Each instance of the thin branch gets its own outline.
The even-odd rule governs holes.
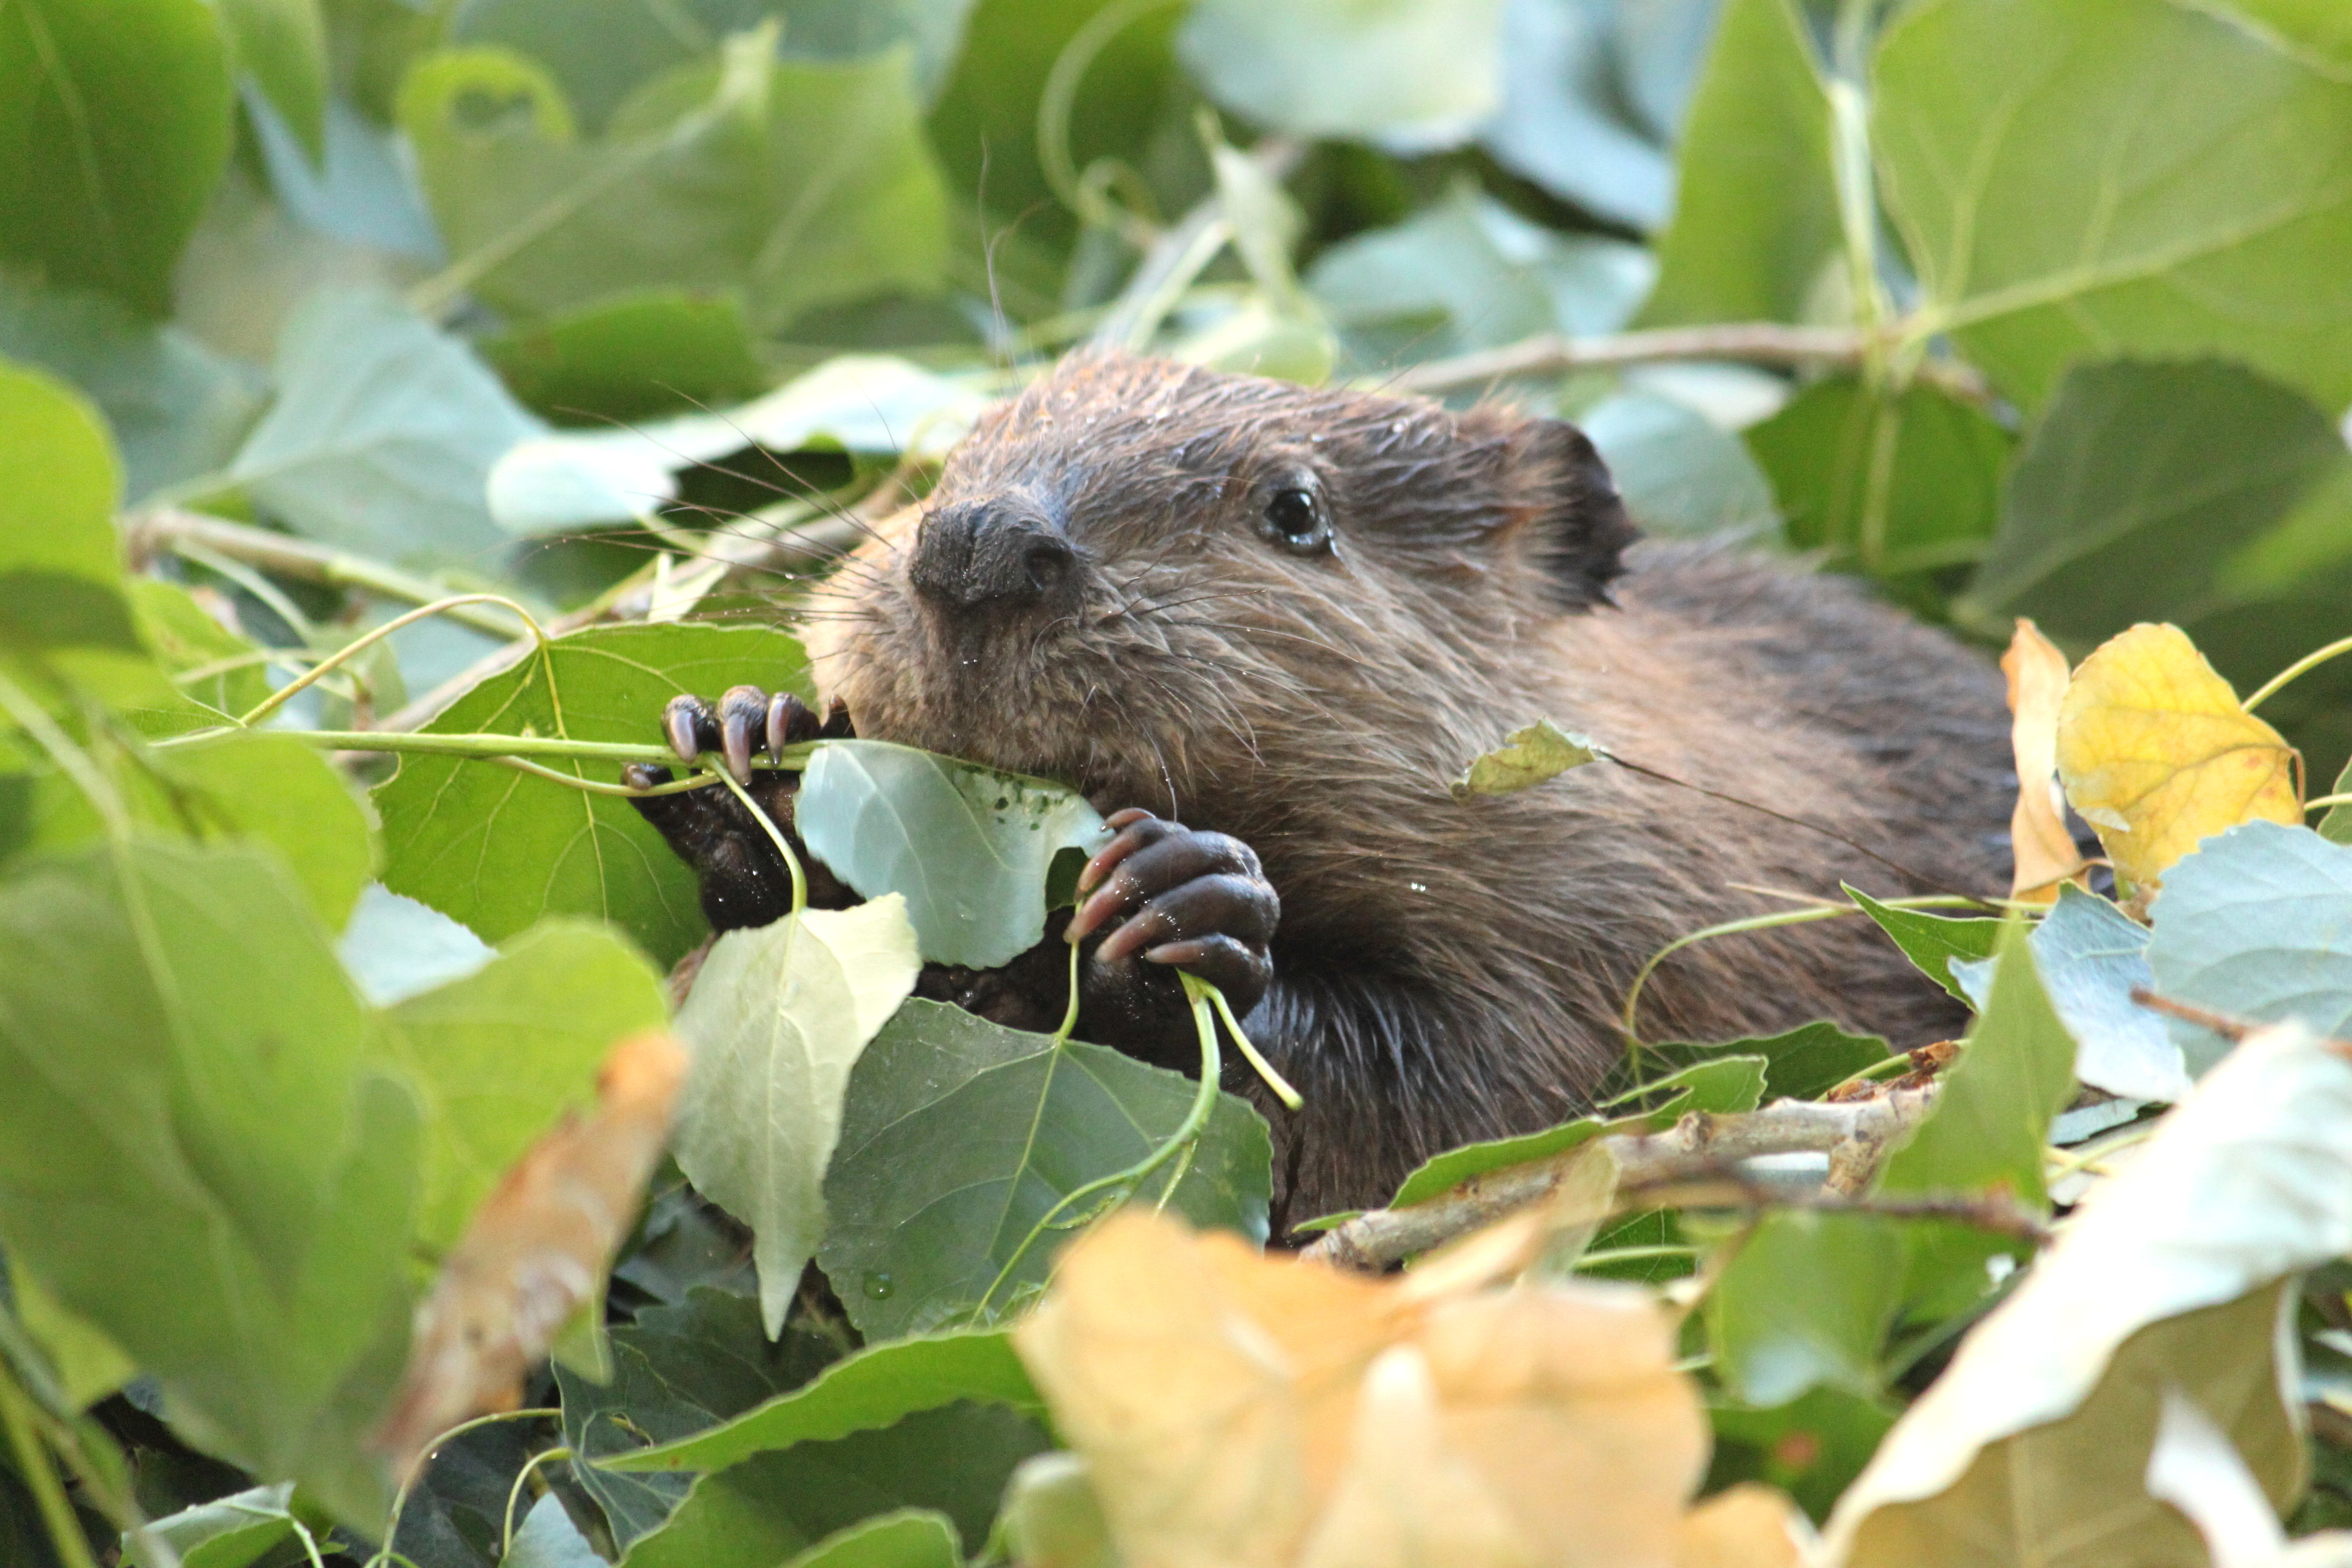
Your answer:
[[[121,524],[126,548],[135,568],[159,552],[177,552],[182,545],[195,546],[285,577],[355,589],[420,605],[448,598],[453,590],[433,581],[339,549],[245,524],[170,507],[131,515]],[[483,605],[449,610],[449,617],[499,637],[514,637],[523,628],[515,616]]]
[[[1769,321],[1691,327],[1662,328],[1575,338],[1546,332],[1502,347],[1423,363],[1383,380],[1386,390],[1430,394],[1521,376],[1558,375],[1574,370],[1683,361],[1733,361],[1790,369],[1818,365],[1860,369],[1867,361],[1874,339],[1853,328],[1798,326]],[[1982,402],[1990,395],[1985,382],[1969,367],[1928,360],[1915,374],[1969,401]]]
[[[1618,1164],[1620,1207],[1630,1201],[1654,1207],[1660,1193],[1696,1182],[1725,1190],[1739,1161],[1764,1155],[1832,1152],[1850,1143],[1886,1143],[1924,1119],[1937,1094],[1932,1087],[1837,1104],[1784,1100],[1755,1111],[1735,1114],[1688,1113],[1670,1131],[1654,1135],[1620,1134],[1600,1141]],[[1481,1174],[1436,1198],[1402,1209],[1374,1211],[1348,1221],[1308,1247],[1306,1255],[1345,1267],[1375,1270],[1442,1244],[1550,1195],[1581,1149],[1569,1154]],[[1750,1201],[1769,1191],[1777,1202],[1853,1202],[1797,1192],[1781,1196],[1749,1173],[1734,1184]]]

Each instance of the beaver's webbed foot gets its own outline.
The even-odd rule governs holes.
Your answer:
[[[1195,1063],[1193,1035],[1175,971],[1186,971],[1220,987],[1237,1016],[1245,1016],[1263,996],[1275,973],[1269,945],[1279,919],[1279,900],[1250,847],[1229,835],[1193,830],[1136,807],[1108,818],[1117,836],[1087,865],[1078,884],[1081,900],[1066,933],[1076,942],[1106,931],[1083,968],[1080,1031],[1084,1037],[1172,1067],[1190,1069]]]
[[[686,762],[715,752],[790,841],[808,877],[810,905],[821,908],[846,908],[856,897],[808,855],[794,833],[793,803],[799,774],[752,767],[755,755],[808,741],[846,738],[852,733],[845,708],[837,700],[823,721],[796,697],[740,685],[725,692],[715,708],[700,697],[681,694],[664,707],[662,729],[673,750]],[[730,791],[714,786],[635,799],[631,803],[698,876],[703,910],[715,931],[765,925],[791,910],[791,875],[766,832]],[[653,764],[631,763],[623,771],[624,782],[637,789],[672,781],[671,769]]]

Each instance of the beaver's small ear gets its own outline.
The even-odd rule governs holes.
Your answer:
[[[1531,419],[1523,430],[1521,460],[1531,481],[1529,497],[1537,512],[1526,533],[1531,553],[1546,573],[1551,595],[1563,609],[1580,610],[1612,602],[1608,585],[1624,572],[1623,552],[1639,537],[1602,459],[1584,432],[1564,420]]]

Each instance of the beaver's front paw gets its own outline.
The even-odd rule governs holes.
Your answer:
[[[665,738],[685,762],[715,752],[793,844],[810,879],[810,902],[817,907],[842,907],[854,900],[802,847],[793,833],[793,800],[799,775],[751,767],[755,752],[778,753],[784,746],[809,741],[846,738],[851,731],[845,709],[837,701],[823,721],[796,697],[740,685],[727,691],[715,707],[698,696],[681,695],[665,706],[661,721]],[[791,875],[766,832],[729,789],[712,786],[667,795],[637,797],[631,803],[698,876],[703,910],[715,931],[767,925],[791,909]],[[669,768],[634,763],[624,769],[624,783],[646,789],[673,780]]]
[[[1109,927],[1095,950],[1087,976],[1087,1011],[1122,1009],[1118,991],[1158,990],[1136,962],[1183,970],[1221,988],[1237,1015],[1245,1015],[1262,997],[1274,974],[1269,944],[1279,919],[1279,900],[1249,846],[1225,834],[1193,830],[1139,808],[1121,811],[1108,819],[1117,837],[1087,865],[1077,886],[1082,900],[1066,932],[1075,942]]]

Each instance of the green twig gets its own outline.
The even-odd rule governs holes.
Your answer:
[[[0,1361],[0,1425],[5,1425],[20,1479],[32,1494],[59,1559],[66,1568],[96,1568],[89,1542],[49,1454],[36,1431],[31,1400],[5,1363]]]
[[[388,1517],[383,1544],[368,1560],[365,1568],[384,1568],[397,1558],[393,1548],[404,1508],[416,1482],[423,1477],[439,1449],[473,1430],[509,1421],[541,1418],[561,1418],[562,1411],[550,1407],[526,1407],[474,1417],[449,1428],[428,1444],[398,1485]]]
[[[567,1446],[557,1446],[533,1456],[520,1470],[509,1490],[504,1511],[500,1560],[503,1563],[513,1552],[515,1526],[515,1508],[523,1488],[541,1465],[551,1461],[568,1461],[572,1456],[572,1450]]]
[[[707,755],[704,763],[757,821],[786,864],[791,877],[793,894],[790,916],[796,919],[804,911],[807,900],[807,880],[802,862],[786,837],[766,812],[733,775],[723,758]]]
[[[2243,700],[2242,707],[2250,712],[2283,687],[2311,669],[2352,649],[2352,637],[2329,644],[2303,657],[2272,678]]]
[[[480,593],[453,595],[419,607],[394,617],[336,650],[286,686],[278,689],[238,720],[239,725],[249,728],[283,706],[290,699],[362,652],[407,626],[456,607],[474,604],[492,604],[506,607],[523,620],[543,652],[549,641],[548,634],[520,604],[501,595]]]
[[[1294,1113],[1304,1106],[1304,1098],[1288,1081],[1257,1049],[1237,1019],[1226,997],[1219,988],[1202,983],[1203,987],[1243,1056],[1281,1103]]]
[[[708,787],[720,781],[717,775],[704,772],[661,784],[643,788],[587,779],[518,757],[502,755],[483,759],[581,792],[626,798],[644,798],[677,794]]]

